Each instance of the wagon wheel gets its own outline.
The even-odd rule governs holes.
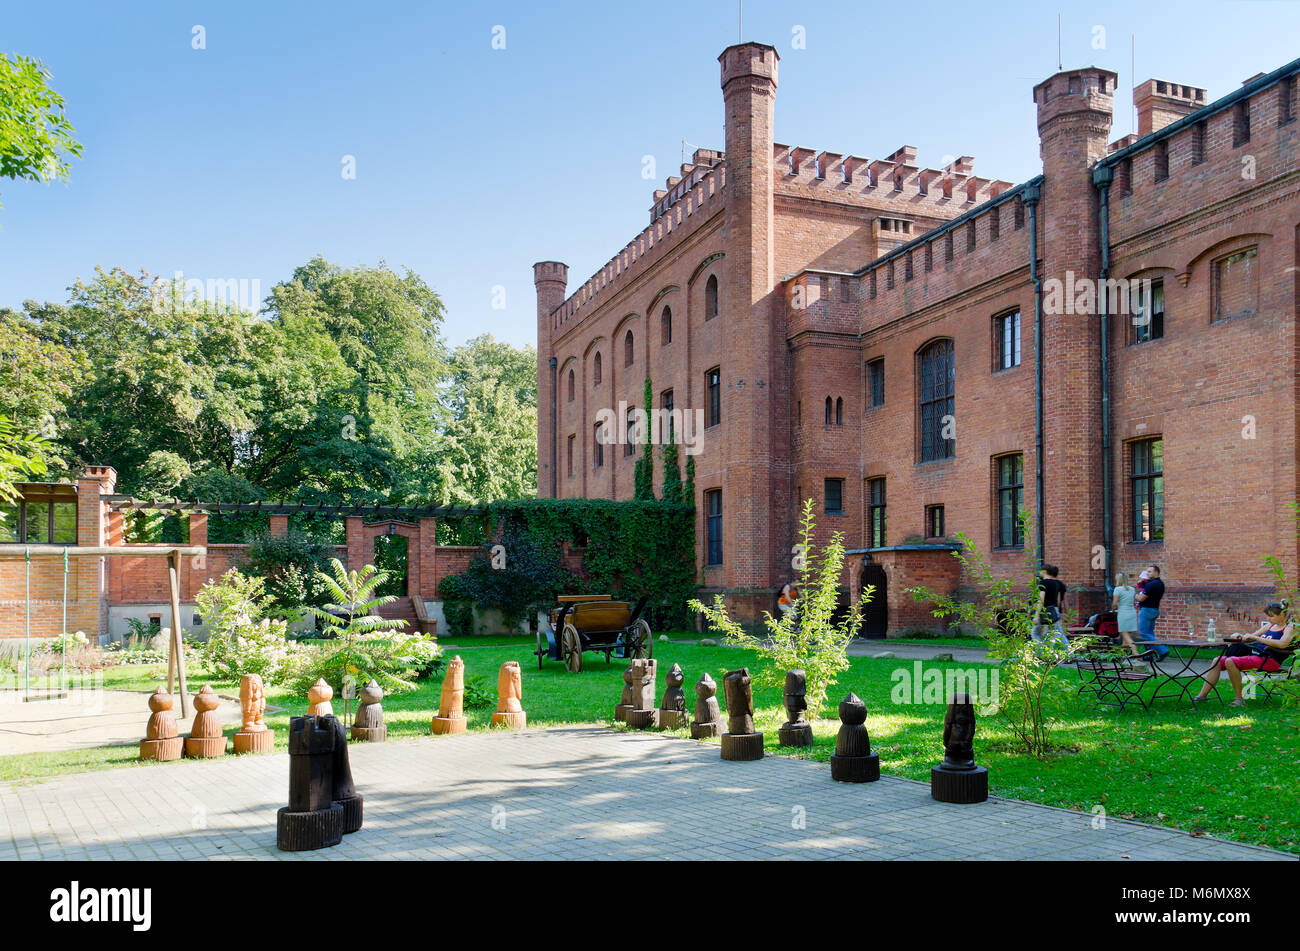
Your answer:
[[[630,645],[632,649],[631,658],[653,658],[653,639],[651,629],[647,621],[642,617],[631,627]]]
[[[582,668],[582,645],[580,637],[575,627],[567,622],[563,628],[561,644],[561,655],[567,670],[573,673],[580,673]]]

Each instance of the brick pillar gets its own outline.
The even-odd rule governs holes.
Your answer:
[[[78,546],[99,547],[122,544],[122,520],[120,514],[110,513],[107,504],[100,498],[115,492],[117,473],[111,466],[88,466],[77,484],[78,506]],[[120,559],[78,558],[70,569],[69,586],[69,599],[79,602],[76,614],[88,621],[93,613],[95,619],[94,630],[86,629],[86,634],[107,635],[109,631],[109,592],[114,581],[114,568],[120,585],[120,565],[114,565]],[[69,605],[69,625],[72,626],[73,605]],[[87,602],[95,603],[92,610]]]
[[[192,601],[195,595],[206,583],[208,576],[206,556],[192,556],[183,560],[181,577],[182,587],[182,600]],[[208,545],[208,517],[206,513],[193,513],[188,516],[190,546],[204,546]]]
[[[370,553],[365,551],[363,521],[362,516],[348,516],[345,520],[345,538],[347,549],[347,558],[345,567],[349,571],[359,570],[362,566],[369,563],[373,560]]]
[[[1093,281],[1094,293],[1100,274],[1098,195],[1091,181],[1091,165],[1107,154],[1117,74],[1093,67],[1059,73],[1034,88],[1044,177],[1040,210],[1044,291],[1043,337],[1044,355],[1044,561],[1059,565],[1066,584],[1103,584],[1103,571],[1091,568],[1092,548],[1103,544],[1101,465],[1100,323],[1095,305],[1089,313],[1049,313],[1051,281],[1059,281],[1068,298],[1070,287]]]
[[[726,254],[722,292],[727,336],[734,344],[721,363],[722,432],[706,431],[703,438],[721,441],[727,464],[722,486],[724,563],[727,587],[750,589],[774,584],[775,575],[773,536],[775,515],[770,480],[772,462],[775,457],[774,383],[778,361],[784,361],[785,344],[778,330],[777,307],[784,304],[774,292],[773,171],[773,121],[779,55],[772,46],[751,43],[728,47],[719,57],[725,112],[726,178]]]
[[[418,520],[419,534],[418,544],[419,576],[419,590],[412,589],[412,593],[417,593],[424,599],[432,600],[436,598],[437,566],[436,528],[437,518],[427,517]]]
[[[558,492],[558,477],[556,481],[556,492],[552,493],[552,442],[554,391],[551,362],[554,356],[551,345],[552,334],[551,313],[565,301],[569,268],[561,262],[547,261],[534,264],[534,280],[537,302],[537,350],[538,370],[537,383],[538,405],[537,459],[538,497],[551,497]],[[555,463],[559,466],[559,448],[556,444]],[[555,435],[557,443],[561,438],[557,431]]]
[[[288,516],[281,514],[272,514],[269,518],[269,534],[273,537],[282,537],[288,535]]]

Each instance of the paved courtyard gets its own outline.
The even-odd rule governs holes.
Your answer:
[[[1287,854],[1114,819],[1094,828],[1094,817],[1002,798],[967,807],[933,802],[927,785],[892,777],[865,786],[832,782],[827,765],[775,757],[752,763],[723,763],[716,746],[651,734],[621,733],[594,726],[407,740],[351,746],[353,774],[365,801],[365,827],[335,848],[312,853],[279,853],[275,848],[275,810],[287,802],[288,754],[151,765],[58,777],[45,781],[0,784],[0,859],[562,859],[1133,859],[1296,860]]]

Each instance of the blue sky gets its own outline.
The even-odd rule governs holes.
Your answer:
[[[163,2],[30,4],[2,0],[0,52],[37,56],[49,67],[86,151],[67,184],[0,183],[0,307],[30,298],[64,300],[66,285],[100,265],[200,278],[259,280],[263,292],[317,252],[338,263],[410,266],[442,294],[448,308],[447,337],[454,343],[486,331],[520,345],[536,340],[531,263],[554,258],[569,263],[572,290],[647,224],[652,191],[679,165],[682,141],[723,148],[717,53],[738,39],[736,0],[706,0],[692,4],[371,2]],[[776,112],[778,142],[879,158],[906,143],[918,146],[920,164],[936,167],[951,155],[973,154],[977,174],[1019,182],[1040,171],[1031,86],[1057,69],[1057,9],[1031,3],[873,4],[827,0],[813,4],[748,0],[744,10],[744,39],[773,43],[782,55]],[[1206,86],[1212,100],[1300,54],[1300,1],[1189,2],[1135,10],[1123,2],[1061,6],[1064,66],[1095,64],[1118,71],[1121,89],[1133,88],[1129,36],[1136,36],[1136,75]],[[1126,95],[1112,136],[1130,132],[1131,103]],[[641,178],[645,155],[656,158],[657,179]],[[493,27],[505,27],[505,50],[492,49]],[[206,49],[192,49],[194,26],[204,27]],[[340,174],[347,155],[355,157],[356,179]],[[505,287],[505,308],[492,308],[495,287]],[[792,48],[799,27],[807,48]]]

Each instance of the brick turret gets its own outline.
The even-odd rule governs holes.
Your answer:
[[[1093,547],[1103,544],[1101,472],[1100,367],[1100,324],[1094,313],[1048,313],[1045,305],[1043,319],[1044,363],[1044,450],[1049,464],[1045,481],[1044,560],[1060,566],[1062,577],[1072,584],[1102,585],[1102,570],[1091,568]],[[1058,73],[1034,88],[1044,177],[1041,203],[1043,280],[1059,280],[1066,288],[1081,281],[1096,281],[1100,273],[1098,204],[1091,178],[1091,165],[1107,155],[1117,76],[1108,70],[1092,67]]]
[[[537,466],[538,497],[553,497],[552,474],[553,385],[551,368],[553,331],[552,314],[565,301],[568,277],[568,266],[562,262],[546,261],[534,264],[534,280],[537,302],[538,408]]]

